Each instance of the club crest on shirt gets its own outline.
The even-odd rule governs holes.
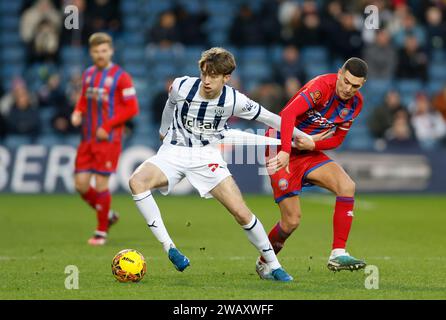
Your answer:
[[[349,114],[350,110],[348,108],[344,108],[339,112],[339,116],[343,119]]]
[[[283,178],[279,180],[278,185],[279,189],[283,191],[287,189],[288,187],[288,180],[284,178]]]
[[[321,99],[322,95],[320,91],[318,90],[314,92],[310,92],[310,95],[314,103],[314,104],[318,104],[316,103]]]
[[[104,82],[104,86],[109,87],[112,85],[113,81],[113,77],[109,76],[107,76]]]

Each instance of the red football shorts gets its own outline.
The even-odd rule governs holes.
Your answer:
[[[314,170],[332,161],[327,155],[320,151],[313,151],[299,152],[294,148],[290,156],[289,169],[290,173],[286,173],[286,167],[270,175],[270,179],[275,201],[277,203],[288,197],[299,195],[302,191],[302,187],[305,187],[313,185],[306,180],[307,175]],[[275,152],[270,152],[269,148],[266,149],[266,158],[267,160],[275,156],[280,150],[280,145]]]
[[[115,172],[117,167],[122,147],[120,142],[107,142],[109,141],[96,142],[82,141],[78,147],[75,163],[75,173],[90,172],[105,175],[109,175]]]

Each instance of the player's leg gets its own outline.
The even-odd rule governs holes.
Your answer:
[[[162,188],[168,186],[169,180],[165,173],[156,165],[148,161],[146,161],[138,167],[132,175],[129,181],[129,185],[135,202],[138,209],[145,219],[148,226],[153,234],[162,245],[175,267],[179,271],[183,271],[186,267],[190,265],[189,259],[183,255],[181,253],[176,247],[168,233],[161,216],[159,208],[151,192],[152,189]],[[175,179],[171,177],[171,183],[175,183]]]
[[[270,242],[261,222],[250,210],[245,203],[238,187],[232,177],[228,176],[223,180],[214,188],[210,191],[211,195],[224,205],[246,232],[249,240],[258,250],[272,271],[272,276],[275,280],[284,281],[291,281],[292,277],[285,272],[278,261]]]
[[[346,269],[353,270],[365,267],[365,262],[351,257],[345,250],[353,219],[355,188],[355,184],[345,171],[339,165],[334,162],[329,162],[317,168],[309,173],[306,178],[309,182],[332,191],[336,196],[336,203],[333,218],[333,236],[332,251],[329,260],[328,267],[332,270],[339,270]]]
[[[297,229],[300,224],[301,218],[301,212],[300,199],[298,195],[286,198],[279,202],[278,205],[280,209],[281,215],[281,219],[271,231],[269,235],[269,238],[272,244],[276,254],[278,254],[283,247],[286,240],[291,234],[295,230]]]
[[[75,166],[74,183],[76,191],[81,195],[82,199],[94,209],[95,209],[97,197],[97,193],[96,189],[91,186],[92,170],[92,158],[91,147],[90,143],[86,142],[81,142],[78,147],[75,162]]]
[[[279,253],[284,246],[285,242],[296,228],[299,226],[301,217],[300,197],[296,195],[285,198],[278,203],[281,213],[281,217],[279,221],[270,231],[268,235],[269,241],[270,241],[276,255]],[[262,256],[256,260],[256,270],[261,278],[267,278],[271,271]]]

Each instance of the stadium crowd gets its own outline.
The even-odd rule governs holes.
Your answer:
[[[226,47],[235,53],[239,66],[231,84],[277,114],[288,100],[305,82],[318,74],[337,71],[340,62],[351,56],[363,57],[369,65],[369,78],[364,88],[365,104],[363,113],[357,125],[359,133],[352,131],[350,148],[416,148],[431,149],[446,145],[446,7],[445,1],[376,0],[372,1],[256,0],[119,1],[103,0],[24,0],[12,2],[2,2],[0,14],[4,17],[15,14],[19,18],[2,19],[1,50],[13,47],[24,54],[1,55],[2,80],[0,84],[0,139],[6,140],[11,137],[24,136],[36,138],[50,135],[59,137],[76,135],[77,131],[70,124],[69,117],[81,89],[81,71],[88,64],[87,39],[90,34],[97,31],[106,31],[114,37],[116,46],[115,61],[123,66],[134,76],[141,107],[141,118],[128,125],[129,136],[146,137],[151,130],[157,130],[167,95],[167,89],[174,77],[185,75],[198,75],[197,60],[202,49],[217,45]],[[75,5],[79,10],[79,30],[70,30],[64,27],[64,9],[68,5]],[[369,3],[379,8],[379,30],[364,29],[365,8]],[[8,30],[7,21],[12,22]]]

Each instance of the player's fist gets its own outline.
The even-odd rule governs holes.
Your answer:
[[[104,128],[100,127],[99,129],[98,127],[96,134],[96,138],[99,140],[107,140],[109,138],[109,134],[108,133]]]
[[[81,125],[82,121],[82,113],[77,111],[74,111],[71,116],[71,124],[75,127],[77,127]]]
[[[298,150],[307,150],[311,151],[314,150],[315,146],[315,144],[313,140],[305,137],[297,137],[295,140],[295,144]]]

